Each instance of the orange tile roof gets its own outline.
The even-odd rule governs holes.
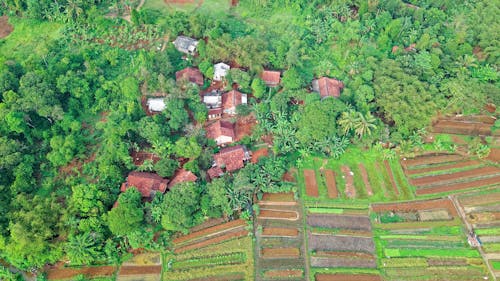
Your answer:
[[[261,78],[265,83],[267,86],[271,86],[271,87],[279,85],[281,73],[278,71],[274,71],[264,70],[261,74]]]
[[[234,124],[228,121],[225,121],[219,120],[211,124],[206,127],[207,134],[207,138],[214,139],[214,140],[221,136],[226,136],[230,137],[234,139],[235,137]]]
[[[126,182],[122,184],[121,189],[122,192],[131,187],[136,187],[143,197],[150,197],[153,191],[158,191],[163,193],[167,190],[168,179],[165,179],[154,173],[138,172],[135,171],[130,173],[129,174]]]
[[[222,108],[225,110],[229,110],[227,109],[233,108],[243,103],[243,94],[240,92],[236,90],[232,90],[228,92],[223,94],[222,95]]]
[[[189,67],[182,70],[176,72],[176,81],[178,81],[181,79],[185,79],[200,86],[203,86],[204,82],[202,73],[196,68],[193,68]]]
[[[340,81],[332,78],[324,77],[320,77],[322,78],[317,79],[318,86],[320,95],[322,98],[330,96],[336,97],[340,97],[340,93],[342,88],[344,88],[344,84]]]
[[[221,149],[219,153],[214,155],[214,159],[218,167],[225,168],[226,172],[231,172],[240,169],[244,167],[244,162],[246,158],[244,149],[242,145],[236,145],[238,146],[229,147]]]
[[[221,176],[224,172],[222,170],[218,165],[207,170],[207,173],[210,178],[210,179],[214,179]]]
[[[194,182],[197,180],[197,176],[195,175],[190,171],[184,170],[186,169],[178,169],[175,174],[169,183],[168,186],[170,188],[179,183],[186,182]]]

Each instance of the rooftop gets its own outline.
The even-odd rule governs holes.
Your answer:
[[[160,192],[164,193],[167,189],[168,179],[165,179],[154,173],[140,172],[134,171],[129,174],[125,183],[123,183],[120,190],[123,192],[127,190],[128,188],[132,187],[136,187],[138,191],[142,194],[143,197],[150,197],[153,192]]]

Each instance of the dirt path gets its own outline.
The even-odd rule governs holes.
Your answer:
[[[465,225],[467,228],[468,232],[472,232],[473,228],[466,218],[465,212],[464,211],[462,207],[458,201],[455,196],[448,196],[452,202],[460,217],[462,221]],[[494,269],[492,267],[489,262],[488,258],[483,250],[481,246],[477,247],[477,248],[493,279],[495,281],[497,280]]]

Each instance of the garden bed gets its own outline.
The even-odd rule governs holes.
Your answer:
[[[300,250],[297,248],[263,248],[261,251],[261,257],[266,258],[264,259],[271,258],[296,258],[300,257]]]
[[[369,259],[359,258],[334,257],[311,257],[310,263],[311,267],[328,268],[340,268],[338,267],[347,268],[376,268],[377,266],[375,258],[373,257]]]
[[[274,279],[287,278],[299,278],[303,277],[303,270],[299,269],[286,269],[282,270],[269,270],[264,273],[264,278]]]
[[[461,121],[449,120],[438,120],[433,126],[432,131],[435,133],[458,134],[461,135],[491,135],[491,124],[480,123],[474,122]]]
[[[355,230],[364,230],[368,231],[371,230],[371,224],[370,219],[366,216],[337,215],[333,214],[311,214],[307,215],[306,222],[309,226],[317,227],[338,228],[348,229]]]
[[[351,170],[348,166],[343,165],[342,167],[341,165],[341,170],[344,176],[346,184],[345,187],[345,193],[348,198],[355,198],[356,196],[356,192],[354,184],[354,179],[353,174]]]
[[[154,266],[122,266],[119,272],[119,275],[132,275],[151,274],[161,274],[162,269],[162,265],[156,265]]]
[[[322,251],[352,251],[370,253],[375,253],[375,247],[373,241],[371,237],[361,237],[345,236],[325,235],[321,235],[309,233],[308,235],[309,243],[309,249],[315,251],[321,250]]]
[[[361,162],[358,166],[364,183],[367,193],[369,196],[373,195],[373,191],[370,183],[369,180],[367,171],[365,167]]]
[[[385,212],[390,211],[395,212],[397,211],[408,212],[420,210],[441,209],[446,209],[454,217],[458,216],[457,212],[453,204],[450,200],[446,198],[438,199],[420,201],[404,202],[384,204],[375,204],[371,206],[373,211],[378,213],[379,212]]]
[[[242,273],[231,273],[233,274],[222,275],[212,276],[200,278],[190,279],[187,281],[238,281],[243,280],[245,279],[245,275]]]
[[[382,281],[381,277],[377,275],[365,274],[346,274],[338,273],[334,274],[322,273],[317,273],[315,276],[315,281]]]
[[[464,157],[459,155],[453,154],[427,154],[425,155],[417,156],[417,157],[409,159],[403,159],[401,162],[402,165],[406,167],[414,167],[426,165],[441,164],[463,160]]]
[[[312,197],[318,197],[319,195],[318,188],[315,171],[313,170],[304,170],[303,173],[304,173],[304,177],[306,190],[306,195]]]
[[[112,276],[116,272],[117,268],[112,266],[97,266],[93,267],[73,268],[64,268],[64,267],[49,269],[47,272],[47,280],[57,280],[74,279],[77,275],[82,275],[93,278],[99,277],[103,277]]]
[[[269,227],[265,227],[262,232],[262,236],[273,237],[297,237],[299,232],[298,233],[298,229],[294,228],[285,228]]]
[[[294,221],[299,219],[299,214],[295,211],[274,210],[270,209],[261,209],[258,218],[261,219],[267,219],[286,220],[290,220]]]
[[[328,197],[331,198],[337,198],[338,196],[338,191],[336,186],[335,177],[335,173],[331,170],[325,170],[324,172],[325,180],[328,192]]]
[[[405,170],[405,174],[408,175],[414,175],[427,173],[434,172],[445,171],[447,170],[463,168],[471,166],[477,166],[481,164],[481,162],[476,160],[467,160],[469,161],[464,161],[453,163],[435,166],[422,168],[413,169]]]
[[[213,244],[217,244],[228,240],[248,235],[248,231],[246,230],[243,230],[232,233],[225,234],[220,236],[195,243],[185,246],[176,248],[174,251],[176,253],[182,253],[187,251],[201,248],[209,246]]]
[[[494,175],[500,173],[500,168],[489,166],[454,173],[439,175],[431,176],[427,176],[414,179],[410,179],[410,183],[416,186],[432,186],[450,182],[457,181],[473,177],[478,177]]]
[[[384,160],[384,165],[388,175],[393,189],[396,196],[399,196],[399,191],[395,181],[394,175],[390,166],[389,162],[386,160]]]
[[[488,186],[493,185],[500,183],[500,176],[494,176],[494,177],[483,179],[479,179],[471,181],[459,183],[451,184],[445,184],[441,186],[436,186],[425,188],[421,188],[416,190],[416,195],[423,195],[439,193],[454,191],[466,189],[471,188],[476,188]]]
[[[245,226],[246,222],[240,219],[236,220],[230,222],[214,226],[201,230],[193,232],[187,235],[179,237],[173,240],[173,244],[179,244],[202,237],[207,237],[212,236],[235,229]]]

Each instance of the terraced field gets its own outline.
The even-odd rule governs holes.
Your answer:
[[[163,280],[189,281],[216,280],[254,280],[254,260],[252,239],[249,235],[247,223],[241,219],[229,222],[215,225],[200,229],[199,227],[187,235],[179,237],[173,240],[174,244],[174,254],[169,255],[165,258]]]
[[[371,223],[369,218],[367,209],[345,209],[323,208],[308,208],[306,211],[306,224],[308,240],[307,239],[310,271],[310,280],[322,281],[323,280],[381,280],[378,274],[374,243],[372,238]]]
[[[303,280],[306,273],[304,246],[304,236],[302,224],[302,213],[301,206],[295,199],[293,193],[287,193],[285,194],[264,194],[263,198],[258,202],[260,207],[260,212],[255,222],[255,231],[256,241],[255,245],[257,274],[255,280],[287,280],[294,281]]]
[[[378,264],[385,280],[481,280],[488,275],[488,271],[478,251],[467,244],[467,234],[458,213],[450,199],[439,199],[404,203],[376,204],[372,205],[372,213],[376,250],[379,259]]]
[[[405,159],[401,160],[401,164],[407,177],[409,182],[416,187],[416,195],[427,195],[460,191],[468,189],[492,186],[500,186],[500,168],[485,162],[455,154],[439,153],[421,155],[411,159]]]

